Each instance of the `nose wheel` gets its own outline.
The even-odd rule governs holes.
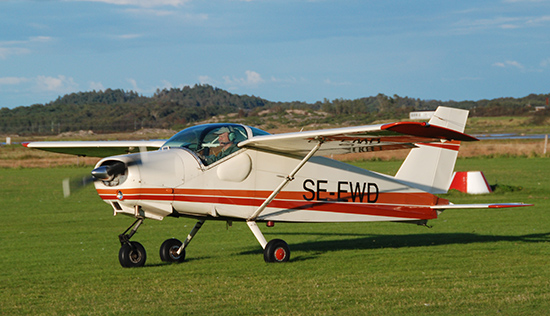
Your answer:
[[[140,267],[144,266],[146,259],[146,253],[145,248],[138,242],[132,241],[122,245],[119,251],[119,261],[122,266],[127,268]]]
[[[119,251],[119,261],[122,267],[130,268],[135,267],[140,267],[144,266],[146,259],[146,252],[144,247],[138,242],[130,241],[130,238],[135,234],[137,230],[143,222],[145,218],[139,218],[125,231],[119,235],[119,240],[121,244],[121,247]]]
[[[182,245],[182,242],[177,239],[173,238],[165,241],[162,244],[159,251],[160,257],[163,262],[178,263],[182,263],[185,259],[185,249],[183,249],[178,255],[178,251]]]

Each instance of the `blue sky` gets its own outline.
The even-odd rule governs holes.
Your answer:
[[[523,96],[550,92],[550,0],[469,1],[407,1],[251,0],[247,1],[189,0],[78,0],[21,1],[0,0],[0,107],[28,106],[37,103],[46,103],[70,92],[112,89],[133,90],[150,97],[158,89],[205,83],[239,94],[255,95],[273,101],[300,101],[313,102],[340,98],[351,99],[382,94],[416,98],[460,101]]]

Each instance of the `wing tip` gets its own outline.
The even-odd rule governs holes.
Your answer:
[[[492,204],[487,208],[508,208],[519,207],[523,207],[534,206],[534,204],[516,203],[501,203],[499,204]]]
[[[409,122],[406,121],[402,122],[388,123],[381,126],[381,130],[387,130],[403,134],[421,137],[432,138],[436,138],[461,141],[479,141],[479,139],[470,135],[448,128],[423,122]]]

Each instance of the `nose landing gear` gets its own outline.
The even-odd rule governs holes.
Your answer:
[[[182,263],[185,259],[185,249],[178,254],[178,251],[182,244],[180,240],[174,238],[168,239],[162,243],[159,253],[160,257],[163,262],[176,263]]]
[[[119,261],[122,267],[140,267],[144,266],[146,259],[146,252],[144,247],[138,242],[130,241],[130,239],[136,232],[139,227],[143,222],[145,218],[138,218],[125,232],[119,235],[119,240],[121,244],[121,247],[119,251]]]
[[[136,267],[141,267],[145,264],[146,258],[146,252],[144,247],[138,242],[131,241],[133,242],[126,243],[122,245],[119,251],[119,261],[122,266],[127,268]]]
[[[119,251],[119,261],[122,267],[129,268],[144,266],[147,257],[145,249],[139,242],[130,241],[130,238],[135,234],[137,230],[143,222],[145,218],[139,218],[123,233],[119,235],[119,240],[121,244],[121,247]],[[163,262],[174,263],[180,263],[185,261],[185,247],[189,244],[191,240],[202,226],[205,220],[199,220],[196,224],[183,243],[179,240],[174,238],[168,239],[162,243],[159,251],[160,257]]]

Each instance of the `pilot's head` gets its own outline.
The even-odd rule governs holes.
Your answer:
[[[226,127],[222,127],[216,131],[215,134],[218,135],[218,141],[220,145],[224,147],[232,144],[233,140],[234,140],[232,136],[233,133],[230,128]]]

